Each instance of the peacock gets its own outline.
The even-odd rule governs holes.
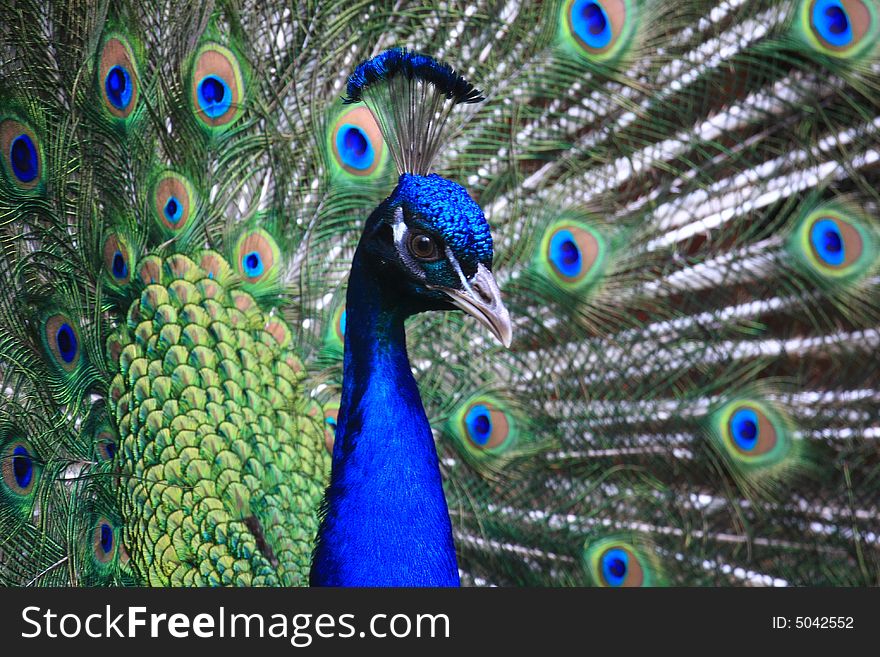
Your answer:
[[[461,0],[308,2],[23,0],[0,6],[0,583],[9,586],[825,586],[880,585],[880,1],[874,0]]]

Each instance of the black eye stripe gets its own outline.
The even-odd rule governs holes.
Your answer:
[[[394,236],[392,227],[386,223],[382,223],[377,229],[375,233],[381,241],[389,245],[394,244]]]

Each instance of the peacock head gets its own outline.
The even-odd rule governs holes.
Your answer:
[[[461,309],[481,322],[506,346],[510,346],[512,335],[510,318],[492,273],[493,245],[490,229],[482,210],[461,185],[435,174],[425,176],[404,173],[391,195],[373,214],[367,223],[361,243],[366,252],[377,265],[385,286],[391,286],[411,313],[433,310]]]
[[[360,244],[383,278],[383,289],[392,288],[409,314],[430,310],[461,309],[483,323],[507,347],[512,337],[511,322],[492,273],[493,245],[490,229],[482,210],[461,185],[430,172],[432,161],[443,146],[442,129],[455,105],[475,103],[483,99],[482,93],[449,66],[428,56],[401,49],[391,49],[359,65],[349,79],[347,103],[364,101],[375,118],[400,174],[399,182],[393,192],[372,214],[365,227]]]

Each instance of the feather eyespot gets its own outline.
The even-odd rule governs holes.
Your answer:
[[[113,461],[117,452],[117,445],[115,437],[109,431],[103,431],[96,437],[97,451],[100,457],[106,461]]]
[[[192,103],[197,117],[207,128],[217,128],[227,126],[235,120],[241,112],[245,93],[243,77],[238,58],[232,51],[218,44],[209,44],[202,47],[197,53],[194,59],[191,90]]]
[[[814,5],[811,21],[814,28],[822,39],[833,46],[841,47],[849,44],[853,37],[852,30],[847,12],[839,0],[821,0]]]
[[[602,587],[625,588],[656,585],[657,574],[655,566],[642,550],[627,541],[610,538],[598,541],[585,548],[584,562],[594,583]]]
[[[105,90],[107,98],[116,109],[123,110],[127,109],[131,101],[132,93],[132,85],[131,78],[127,70],[123,66],[115,65],[108,71],[105,81]]]
[[[563,4],[563,23],[565,32],[583,55],[598,61],[605,61],[616,57],[630,39],[635,18],[635,9],[631,0],[569,0]]]
[[[333,310],[329,317],[324,333],[324,342],[326,354],[331,357],[338,357],[342,352],[344,348],[344,343],[347,320],[347,313],[344,303],[339,303]]]
[[[65,371],[72,372],[78,367],[81,357],[79,336],[75,327],[66,315],[59,313],[51,316],[45,321],[43,329],[44,333],[44,340],[55,362]]]
[[[176,196],[169,196],[162,208],[165,217],[169,224],[176,225],[181,219],[183,203]]]
[[[810,245],[814,256],[825,265],[832,268],[839,268],[852,265],[861,257],[863,249],[863,241],[857,230],[850,224],[840,218],[826,217],[820,217],[813,222],[810,228]]]
[[[512,413],[508,411],[504,403],[496,398],[485,395],[478,395],[461,406],[451,419],[451,429],[459,442],[472,456],[483,457],[501,454],[512,448],[516,441],[517,429]]]
[[[746,405],[741,405],[731,411],[726,434],[732,448],[744,455],[757,456],[768,453],[776,446],[778,438],[776,429],[765,413],[758,407]]]
[[[811,228],[810,240],[814,255],[824,261],[827,265],[836,267],[843,263],[845,254],[844,241],[840,228],[832,219],[823,218],[816,221]]]
[[[242,268],[247,278],[258,278],[263,274],[264,270],[262,257],[259,251],[255,250],[248,252],[242,256]]]
[[[106,460],[111,461],[115,458],[116,451],[116,445],[115,441],[110,440],[105,442],[101,444],[100,449],[101,456]]]
[[[334,317],[334,328],[336,336],[340,343],[344,343],[344,339],[346,327],[346,311],[344,306],[340,306]]]
[[[12,435],[0,440],[0,505],[7,511],[15,513],[19,520],[30,521],[33,517],[33,503],[36,495],[41,469],[32,447],[24,440],[14,437],[19,432],[12,430]]]
[[[117,235],[110,234],[105,241],[103,251],[103,258],[105,269],[109,275],[112,281],[118,285],[125,285],[129,283],[131,279],[132,265],[132,252],[124,240]]]
[[[39,168],[37,151],[33,141],[29,135],[25,134],[21,134],[13,139],[11,144],[9,157],[15,175],[22,183],[28,183],[32,181],[37,177]]]
[[[759,430],[759,426],[764,423],[755,410],[751,408],[746,407],[737,409],[731,416],[728,429],[735,448],[745,453],[754,451],[758,444],[759,436],[766,439],[768,433],[773,434],[772,426],[768,432],[765,426],[764,430]]]
[[[5,119],[0,124],[0,149],[2,149],[2,158],[7,174],[16,185],[22,189],[27,190],[33,189],[39,184],[42,173],[42,158],[38,141],[33,131],[22,123],[11,119]]]
[[[235,262],[239,273],[248,283],[259,283],[267,280],[276,270],[280,260],[280,251],[274,239],[265,230],[255,230],[243,234],[237,241]]]
[[[341,159],[348,167],[359,170],[367,169],[372,165],[375,158],[375,154],[367,136],[360,127],[344,124],[337,133],[336,145]]]
[[[642,569],[637,557],[625,546],[608,548],[600,557],[602,579],[604,584],[611,587],[637,587],[642,585],[644,577]]]
[[[781,410],[770,403],[751,398],[744,398],[728,402],[711,415],[711,430],[716,443],[730,459],[732,463],[737,464],[742,471],[758,472],[767,471],[788,461],[795,447],[789,422]]]
[[[808,42],[818,51],[836,58],[849,58],[861,52],[877,40],[878,24],[877,8],[873,4],[859,0],[803,0],[801,7],[801,23]]]
[[[839,59],[851,59],[876,47],[878,34],[878,9],[874,3],[861,0],[801,0],[800,19],[796,27],[802,39],[818,52]]]
[[[877,263],[877,240],[869,225],[856,210],[841,204],[831,203],[814,210],[802,219],[796,228],[788,245],[800,263],[813,274],[827,279],[851,281],[860,278]]]
[[[602,235],[592,227],[582,222],[566,220],[553,224],[546,230],[542,239],[538,260],[546,275],[561,287],[574,290],[589,286],[601,273],[606,257],[607,245]]]
[[[24,443],[17,441],[9,444],[4,451],[2,466],[3,480],[9,490],[18,495],[22,496],[29,495],[35,485],[36,477],[36,467],[33,456],[28,447]]]
[[[384,160],[385,145],[379,127],[370,111],[365,107],[356,107],[341,114],[332,126],[330,142],[331,151],[335,162],[342,170],[351,175],[361,177],[370,175],[377,171]]]
[[[191,183],[183,176],[174,172],[168,171],[162,174],[155,183],[153,190],[153,205],[154,215],[160,227],[170,234],[178,234],[184,231],[191,223],[190,219],[194,215],[193,210],[194,193]]]
[[[197,92],[200,106],[206,115],[212,119],[216,118],[228,111],[232,101],[232,93],[227,83],[222,79],[214,75],[207,75],[202,78],[198,84]]]
[[[490,449],[504,443],[509,433],[508,421],[504,413],[494,408],[491,404],[475,403],[470,407],[465,416],[465,427],[468,438],[477,447],[481,449]]]
[[[117,34],[106,39],[101,51],[99,61],[99,85],[104,106],[111,115],[122,120],[129,117],[137,105],[138,93],[138,77],[133,54],[130,46],[124,38]]]
[[[116,553],[116,537],[114,528],[106,518],[100,518],[96,524],[93,533],[92,540],[94,556],[99,563],[106,564],[112,561]]]

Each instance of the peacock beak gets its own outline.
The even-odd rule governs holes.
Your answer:
[[[502,302],[499,288],[491,272],[483,265],[479,263],[476,274],[469,279],[462,279],[462,289],[441,287],[437,288],[445,293],[454,305],[468,314],[473,316],[493,333],[505,347],[509,348],[512,341],[512,327],[509,312]]]

